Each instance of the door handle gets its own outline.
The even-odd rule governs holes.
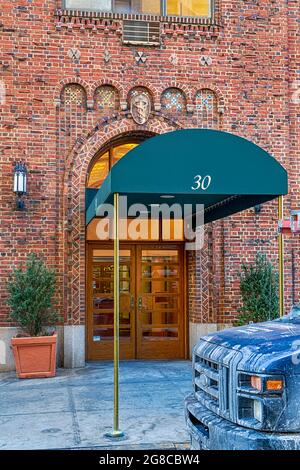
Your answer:
[[[130,295],[130,308],[133,309],[134,309],[135,303],[134,296],[132,295]]]
[[[142,296],[138,297],[138,309],[141,310],[142,310],[142,297],[140,297]]]

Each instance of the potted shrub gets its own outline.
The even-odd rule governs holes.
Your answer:
[[[240,282],[240,290],[242,302],[236,321],[236,326],[244,325],[250,322],[256,323],[274,319],[279,316],[278,285],[278,274],[271,263],[264,254],[257,253],[254,262],[249,264],[243,263],[239,274]]]
[[[56,348],[57,336],[54,329],[49,330],[49,326],[54,324],[58,321],[58,317],[53,307],[53,299],[55,291],[55,271],[47,268],[42,260],[35,254],[30,254],[27,259],[25,267],[21,267],[14,270],[10,278],[7,286],[8,292],[8,304],[10,307],[10,317],[13,322],[17,323],[21,331],[16,337],[12,338],[12,347],[15,360],[17,374],[19,378],[48,377],[55,376],[56,366]]]

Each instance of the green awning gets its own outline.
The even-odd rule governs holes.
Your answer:
[[[213,221],[265,202],[287,193],[288,189],[286,170],[268,153],[250,141],[232,134],[215,130],[199,129],[185,129],[158,135],[147,140],[127,153],[111,170],[101,187],[92,196],[90,190],[87,198],[86,225],[95,217],[102,203],[113,203],[113,193],[128,196],[128,206],[135,203],[152,204],[170,203],[193,204],[205,204],[204,223]],[[175,197],[169,200],[160,198],[164,195],[170,195]]]

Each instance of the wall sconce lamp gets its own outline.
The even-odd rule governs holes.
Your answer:
[[[23,200],[22,201],[22,196],[26,194],[27,190],[27,170],[26,165],[20,162],[17,162],[14,167],[14,180],[13,185],[14,183],[13,190],[16,195],[17,195],[16,202],[16,206],[17,210],[25,210],[25,204]]]

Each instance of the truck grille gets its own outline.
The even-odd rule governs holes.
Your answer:
[[[219,407],[220,394],[219,381],[219,364],[205,358],[195,355],[195,362],[194,366],[195,376],[194,380],[195,386],[195,392],[198,399],[202,401],[204,399],[213,402],[213,405]]]
[[[218,415],[230,420],[236,422],[238,415],[238,411],[236,397],[236,391],[239,385],[238,381],[237,366],[242,357],[241,352],[205,340],[204,338],[195,346],[193,356],[195,396],[200,403]]]

